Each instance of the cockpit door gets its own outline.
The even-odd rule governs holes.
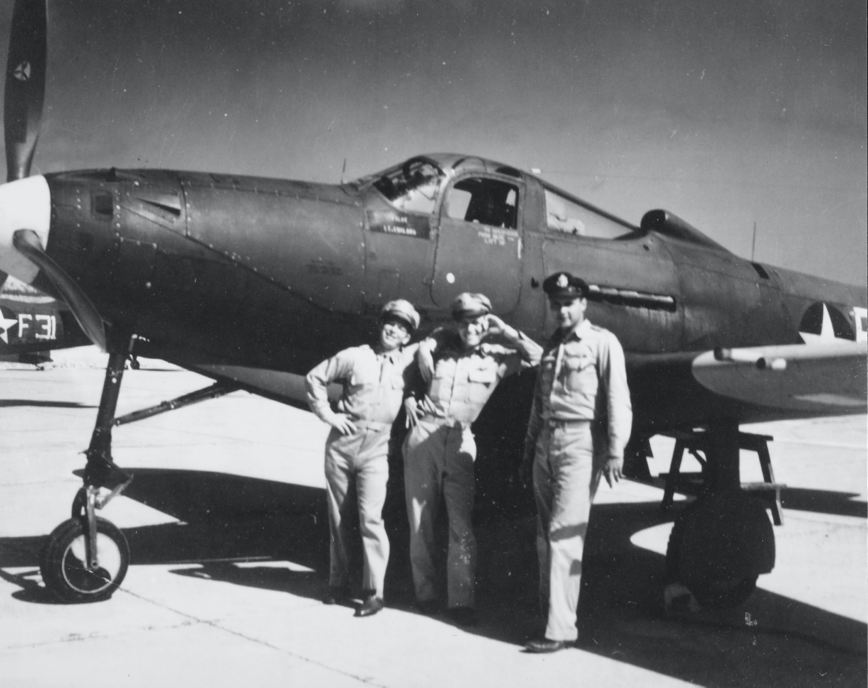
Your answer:
[[[522,243],[521,236],[521,203],[524,186],[516,179],[507,180],[488,175],[475,174],[456,178],[450,183],[440,208],[437,246],[431,285],[432,300],[439,306],[448,307],[457,295],[463,292],[479,292],[488,296],[496,313],[508,313],[516,307],[520,296]]]

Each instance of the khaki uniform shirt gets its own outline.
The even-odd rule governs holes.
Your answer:
[[[595,437],[606,442],[606,447],[595,447],[595,453],[610,458],[621,459],[632,428],[632,410],[623,350],[616,336],[608,330],[594,325],[586,319],[565,336],[560,332],[556,333],[543,353],[525,443],[525,460],[532,460],[538,435],[545,421],[594,421]]]
[[[419,408],[424,414],[468,424],[473,423],[501,380],[517,371],[523,366],[529,367],[538,364],[543,348],[521,334],[517,350],[496,344],[484,343],[469,351],[464,351],[459,334],[438,329],[431,337],[436,341],[434,372],[427,393]]]
[[[377,353],[368,345],[345,349],[319,364],[308,373],[306,380],[308,403],[312,411],[327,423],[333,414],[327,395],[327,386],[334,381],[343,385],[343,391],[337,405],[337,411],[348,415],[352,422],[392,424],[401,408],[409,368],[414,362],[418,344],[386,353]]]

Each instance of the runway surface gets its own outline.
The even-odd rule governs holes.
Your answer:
[[[777,556],[774,572],[760,577],[756,591],[741,607],[723,612],[664,613],[664,555],[674,513],[661,512],[662,479],[651,485],[625,480],[613,490],[602,486],[591,516],[580,609],[581,647],[549,655],[527,655],[522,642],[537,630],[532,519],[524,516],[480,521],[479,625],[457,628],[444,617],[415,614],[398,506],[390,511],[395,539],[387,586],[387,609],[370,619],[353,618],[353,607],[321,605],[328,559],[321,455],[327,428],[310,414],[241,392],[114,429],[114,459],[136,476],[129,489],[101,513],[124,531],[133,559],[123,587],[109,601],[84,605],[58,605],[42,586],[37,555],[46,535],[68,516],[95,418],[103,379],[100,354],[85,350],[55,354],[56,364],[41,372],[26,366],[0,367],[0,685],[9,687],[210,686],[384,686],[389,688],[519,686],[865,686],[868,558],[865,416],[744,426],[744,430],[775,436],[771,449],[777,480],[784,483],[784,526],[775,528]],[[125,372],[119,414],[152,405],[209,385],[206,379],[155,361]],[[668,472],[672,441],[654,438],[653,476]],[[761,480],[755,455],[742,456],[742,480]]]

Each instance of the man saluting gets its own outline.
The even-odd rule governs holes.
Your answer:
[[[475,491],[474,472],[476,445],[471,426],[502,379],[538,362],[542,349],[534,342],[490,312],[492,304],[484,294],[462,293],[452,303],[453,330],[437,330],[419,346],[419,368],[428,385],[419,399],[409,395],[406,404],[408,420],[413,427],[404,443],[405,492],[410,528],[410,557],[418,608],[425,613],[435,613],[440,605],[437,598],[434,525],[442,497],[449,525],[446,602],[449,616],[461,626],[475,623],[475,584],[476,544],[471,522]],[[508,346],[485,342],[490,336],[504,340]]]
[[[528,642],[525,649],[533,653],[553,652],[573,644],[578,636],[576,623],[584,545],[590,508],[602,473],[611,487],[621,476],[624,449],[631,433],[632,413],[623,350],[614,334],[589,322],[585,317],[587,286],[583,280],[564,271],[547,277],[543,286],[558,327],[542,357],[526,436],[521,478],[526,485],[532,478],[538,512],[537,533],[541,605],[547,616],[545,636]]]

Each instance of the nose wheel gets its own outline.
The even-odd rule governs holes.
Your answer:
[[[86,518],[72,518],[62,523],[49,535],[40,557],[40,568],[44,583],[60,600],[70,603],[93,602],[108,599],[121,584],[128,570],[130,555],[128,543],[122,532],[110,521],[97,517],[95,521],[96,531],[94,552],[90,552],[91,547],[88,542],[88,527]],[[93,558],[95,554],[96,566],[88,565]]]
[[[88,460],[84,473],[84,486],[77,493],[73,501],[71,518],[62,523],[49,535],[40,555],[40,568],[45,586],[60,600],[69,603],[80,603],[108,599],[122,583],[129,567],[130,551],[126,538],[116,526],[107,520],[96,516],[96,511],[102,508],[128,485],[133,478],[116,467],[111,457],[111,430],[115,422],[114,415],[128,349],[124,347],[120,352],[110,353],[100,406],[89,449],[85,452]],[[100,496],[100,487],[112,482],[117,484],[104,498]]]
[[[237,389],[233,384],[220,383],[161,404],[116,418],[115,412],[126,361],[131,350],[131,340],[124,345],[116,345],[110,353],[97,419],[86,456],[87,462],[84,472],[84,486],[76,493],[71,506],[71,518],[60,524],[49,536],[39,558],[44,585],[64,602],[79,603],[108,599],[121,584],[127,572],[130,561],[130,549],[122,532],[108,520],[96,516],[96,511],[102,509],[131,483],[133,477],[115,465],[111,455],[111,435],[113,427],[221,396]]]

